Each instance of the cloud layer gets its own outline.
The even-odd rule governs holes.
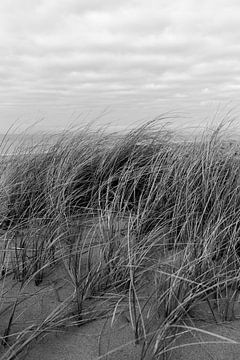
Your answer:
[[[121,114],[126,113],[153,115],[164,109],[200,109],[210,103],[237,102],[240,89],[240,3],[236,0],[174,0],[170,1],[160,0],[80,0],[23,0],[0,0],[0,114],[4,128],[4,116],[22,114],[38,110],[45,114],[51,113],[53,126],[56,126],[57,118],[64,125],[64,119],[59,117],[61,112],[66,117],[67,111],[93,109],[99,110],[109,106]]]

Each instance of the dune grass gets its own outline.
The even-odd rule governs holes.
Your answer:
[[[136,346],[142,346],[141,359],[165,357],[173,345],[181,328],[190,329],[194,322],[193,311],[200,304],[205,304],[209,310],[213,321],[218,322],[235,319],[234,305],[238,297],[240,252],[239,234],[240,228],[240,197],[239,193],[240,157],[239,145],[224,141],[222,127],[217,128],[211,135],[203,133],[202,138],[191,142],[176,141],[177,137],[163,126],[151,122],[122,136],[83,129],[74,134],[67,132],[58,138],[52,146],[42,146],[40,154],[34,147],[25,154],[16,153],[8,158],[2,157],[1,196],[1,226],[2,230],[1,253],[1,299],[0,318],[4,317],[6,325],[2,334],[2,359],[10,360],[23,352],[36,339],[60,328],[78,326],[101,317],[112,317],[112,322],[123,310],[133,330]],[[32,282],[37,290],[60,265],[68,280],[69,294],[46,318],[14,331],[14,324],[18,308],[26,299],[25,290]],[[5,285],[9,279],[18,289],[17,296],[7,307],[4,302],[8,292]],[[58,289],[53,286],[58,298]]]

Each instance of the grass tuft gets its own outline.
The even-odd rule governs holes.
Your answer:
[[[92,131],[87,127],[74,134],[67,132],[56,138],[53,144],[41,145],[41,152],[34,147],[23,154],[20,149],[13,156],[2,155],[1,192],[1,243],[0,316],[2,320],[0,331],[3,346],[2,359],[9,360],[24,352],[34,341],[59,328],[75,327],[102,317],[110,317],[112,324],[122,312],[132,329],[136,346],[142,346],[141,358],[166,356],[183,329],[196,327],[200,309],[208,315],[208,320],[217,323],[234,320],[238,316],[236,308],[239,286],[240,244],[239,240],[240,224],[240,159],[239,143],[229,143],[224,139],[223,124],[210,134],[204,133],[200,139],[189,142],[177,141],[177,135],[156,123],[150,122],[124,135],[107,134],[102,131]],[[35,294],[42,294],[44,288],[52,288],[57,306],[42,317],[33,320],[25,326],[23,304],[30,304]],[[26,293],[30,287],[33,293]]]

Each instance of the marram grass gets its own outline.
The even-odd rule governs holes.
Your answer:
[[[54,144],[41,148],[41,152],[37,152],[35,147],[26,154],[17,153],[7,157],[2,156],[1,195],[1,280],[0,318],[5,326],[1,329],[2,359],[10,360],[24,353],[34,341],[51,332],[64,328],[78,326],[101,317],[112,317],[112,321],[123,308],[133,332],[136,346],[141,346],[141,359],[165,357],[169,353],[181,329],[190,329],[194,322],[193,313],[198,304],[205,304],[215,322],[231,320],[235,317],[234,305],[237,299],[239,284],[240,242],[239,145],[223,141],[221,126],[212,134],[190,142],[176,141],[176,134],[167,131],[165,127],[160,128],[154,123],[149,123],[121,136],[91,131],[87,128],[72,135],[67,133],[57,138]],[[37,292],[42,285],[60,266],[68,280],[68,296],[43,319],[22,327],[16,326],[19,309],[23,301],[30,301],[25,291],[32,283]],[[6,305],[10,282],[17,289],[15,297],[10,304]],[[53,284],[56,295],[60,300],[60,290]]]

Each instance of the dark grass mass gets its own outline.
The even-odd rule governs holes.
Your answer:
[[[59,307],[59,311],[43,322],[38,330],[29,334],[23,329],[12,344],[9,339],[16,306],[13,306],[2,340],[9,348],[2,359],[12,359],[23,351],[32,340],[72,318],[72,324],[80,326],[84,321],[84,306],[89,298],[109,296],[112,304],[110,316],[115,316],[121,299],[128,299],[130,318],[136,342],[142,346],[141,359],[146,358],[151,353],[152,358],[160,358],[174,341],[177,327],[186,317],[190,318],[192,309],[200,302],[206,302],[215,322],[220,317],[230,320],[235,316],[228,311],[234,301],[239,285],[240,245],[239,239],[240,229],[240,152],[238,143],[230,143],[222,136],[223,130],[221,126],[210,135],[206,134],[190,142],[178,140],[177,135],[156,123],[152,122],[122,135],[84,129],[74,134],[66,133],[58,137],[53,145],[44,147],[38,152],[29,150],[27,154],[16,153],[2,160],[4,164],[1,179],[1,228],[5,238],[2,250],[2,281],[10,276],[23,287],[32,280],[37,287],[59,263],[63,263],[74,290],[70,302],[74,301],[76,305],[75,315],[66,315],[65,307]],[[14,251],[9,268],[6,264],[7,252],[10,244]],[[220,308],[212,303],[226,299],[224,311],[219,315]],[[94,229],[94,235],[89,236],[88,228]],[[151,316],[145,317],[146,308]],[[22,300],[16,298],[16,304]]]

